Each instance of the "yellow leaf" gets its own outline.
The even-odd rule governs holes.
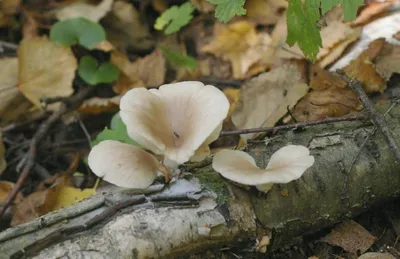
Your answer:
[[[0,181],[0,205],[5,201],[11,192],[13,188],[15,185],[14,183],[7,181]],[[22,197],[21,193],[18,193],[14,202],[16,203],[20,201],[22,198]]]
[[[212,42],[202,48],[202,51],[211,53],[218,57],[220,57],[231,62],[233,69],[233,77],[237,79],[242,79],[252,75],[247,73],[254,64],[262,65],[263,69],[267,68],[270,64],[274,49],[270,47],[271,39],[268,33],[256,33],[255,25],[246,21],[240,21],[229,25],[216,23],[214,30],[214,38]],[[255,70],[258,74],[259,69]]]
[[[67,186],[64,186],[58,190],[57,197],[55,202],[52,208],[52,210],[57,210],[71,205],[79,201],[91,196],[95,194],[95,190],[94,188],[80,189]]]
[[[20,90],[35,106],[40,107],[40,98],[45,97],[68,96],[73,93],[73,88],[72,83],[75,76],[75,71],[77,68],[77,62],[70,48],[54,43],[45,37],[22,40],[18,51],[19,67],[19,82],[18,86]],[[60,104],[53,104],[48,106],[49,109],[56,109]]]

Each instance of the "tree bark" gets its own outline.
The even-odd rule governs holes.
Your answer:
[[[259,193],[253,188],[246,190],[223,180],[209,165],[192,171],[193,175],[186,179],[180,180],[160,192],[141,195],[135,195],[118,192],[97,195],[63,210],[46,215],[32,222],[3,231],[0,235],[0,258],[18,258],[36,255],[37,258],[165,258],[188,254],[203,249],[245,241],[253,242],[265,235],[272,237],[272,242],[268,249],[272,250],[280,247],[303,235],[334,224],[344,219],[353,217],[374,206],[398,197],[400,193],[400,167],[382,135],[378,132],[370,136],[375,127],[369,122],[344,122],[313,126],[281,133],[265,140],[248,144],[248,152],[256,159],[258,166],[266,166],[271,154],[288,143],[308,146],[316,162],[299,180],[286,184],[276,184],[268,194]],[[395,140],[400,138],[400,122],[398,116],[400,109],[396,107],[385,117]],[[107,218],[94,224],[90,220],[108,209],[114,208]],[[378,107],[381,112],[386,112],[388,105]],[[123,203],[133,206],[114,206]]]

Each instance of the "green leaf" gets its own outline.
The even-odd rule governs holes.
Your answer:
[[[197,66],[197,62],[196,59],[190,56],[186,56],[179,52],[176,52],[168,50],[167,48],[163,46],[159,46],[159,48],[163,53],[166,58],[174,65],[178,67],[182,67],[187,68],[191,70],[195,70]]]
[[[106,39],[106,35],[104,30],[102,26],[96,23],[84,18],[74,18],[58,22],[53,26],[50,32],[50,39],[55,42],[68,46],[70,46],[78,43],[88,49],[92,49],[96,44]]]
[[[190,2],[186,2],[180,6],[173,6],[166,10],[162,15],[158,17],[155,23],[154,28],[158,30],[162,30],[166,27],[165,33],[170,34],[175,32],[179,30],[186,25],[191,21],[193,17],[192,12],[196,9]]]
[[[339,4],[341,4],[344,11],[344,22],[348,22],[355,19],[357,14],[357,11],[358,7],[363,5],[365,1],[361,0],[321,0],[321,6],[322,14],[324,14],[333,7]]]
[[[118,68],[114,65],[108,62],[102,63],[100,66],[97,61],[97,60],[90,56],[85,56],[80,59],[78,70],[78,75],[87,83],[91,85],[95,85],[101,83],[110,83],[116,80],[119,74]]]
[[[102,141],[107,140],[114,140],[129,144],[131,144],[143,148],[128,136],[126,126],[123,122],[118,112],[113,117],[111,121],[111,129],[106,128],[101,132],[97,135],[96,139],[92,141],[91,146],[93,147]]]
[[[245,0],[207,0],[211,3],[217,5],[215,12],[215,15],[218,20],[225,23],[229,21],[235,16],[241,16],[246,14],[246,9],[243,8],[244,4],[245,4]]]
[[[296,42],[302,51],[310,60],[315,61],[317,55],[321,46],[322,48],[322,41],[317,23],[319,19],[319,12],[318,7],[319,5],[316,0],[306,0],[305,10],[303,9],[301,0],[290,0],[289,5],[287,11],[287,20],[288,34],[286,42],[292,47]]]

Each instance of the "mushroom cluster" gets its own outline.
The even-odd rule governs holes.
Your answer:
[[[88,163],[93,172],[98,176],[111,183],[125,188],[145,188],[151,185],[160,171],[166,173],[162,169],[164,165],[170,170],[174,171],[178,165],[191,160],[198,161],[209,155],[210,151],[208,145],[217,139],[222,128],[222,123],[228,114],[229,102],[224,93],[214,86],[195,81],[188,81],[163,85],[156,89],[136,88],[129,91],[121,98],[120,107],[120,115],[127,128],[128,135],[139,144],[151,153],[135,146],[111,140],[106,140],[93,147],[88,158]],[[159,162],[154,154],[163,157],[163,163]]]
[[[235,182],[246,185],[253,185],[257,187],[257,189],[263,192],[268,192],[274,183],[287,183],[301,177],[306,170],[314,164],[314,157],[310,155],[309,149],[303,146],[297,145],[288,145],[281,148],[272,155],[266,168],[264,169],[257,167],[255,160],[248,154],[244,152],[236,150],[224,150],[217,153],[214,157],[212,165],[215,171],[219,172],[224,177]]]

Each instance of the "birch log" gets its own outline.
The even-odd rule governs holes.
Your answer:
[[[310,127],[277,134],[269,139],[248,145],[248,152],[254,156],[259,166],[266,166],[271,154],[288,143],[308,146],[315,157],[316,163],[298,180],[289,184],[277,185],[267,194],[261,194],[253,188],[247,191],[224,180],[208,166],[192,171],[193,175],[187,179],[183,179],[157,193],[133,196],[119,192],[115,193],[100,194],[63,210],[43,216],[35,221],[3,231],[0,235],[0,258],[20,258],[24,257],[45,258],[166,258],[189,254],[206,249],[243,242],[253,242],[265,235],[272,237],[272,242],[268,249],[272,250],[290,243],[293,239],[355,216],[371,207],[398,197],[400,193],[400,167],[380,132],[370,136],[375,127],[369,122],[344,122]],[[392,133],[396,140],[400,138],[400,108],[395,107],[386,117]],[[91,220],[112,206],[116,209],[105,219],[95,224]],[[137,197],[140,202],[122,209],[114,204]],[[380,111],[385,112],[389,106],[379,106]]]

